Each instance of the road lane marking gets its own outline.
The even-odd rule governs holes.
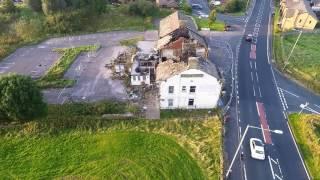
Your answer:
[[[299,96],[289,91],[282,88],[279,89],[281,89],[285,92],[289,94],[298,98],[299,98]]]
[[[258,88],[260,97],[262,97],[262,95],[261,91],[260,86]]]
[[[256,62],[254,62],[255,68],[257,70]]]
[[[244,174],[244,176],[245,180],[247,180],[246,169],[245,164],[243,164]]]
[[[255,97],[256,95],[254,85],[253,86],[253,93]]]
[[[282,178],[283,178],[283,175],[280,165],[278,158],[277,157],[277,161],[280,173]]]
[[[273,169],[271,162],[271,160],[270,156],[268,156],[270,168],[272,173],[273,179],[275,179],[275,177]]]
[[[253,77],[253,73],[251,71],[251,75],[252,83],[254,81]]]
[[[0,69],[10,69],[8,68],[10,67],[6,66],[1,67],[0,65]]]
[[[259,82],[258,73],[256,71],[256,77],[258,84]]]
[[[320,108],[320,106],[316,104],[313,104],[317,107]]]
[[[250,67],[252,70],[252,62],[250,60]]]

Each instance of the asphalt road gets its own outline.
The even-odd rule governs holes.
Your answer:
[[[254,179],[265,180],[275,179],[304,180],[309,178],[306,172],[300,157],[293,138],[290,132],[286,116],[287,110],[284,106],[283,99],[280,99],[281,95],[281,91],[278,85],[277,79],[271,63],[269,41],[271,37],[269,32],[271,17],[271,0],[257,0],[245,27],[245,35],[251,33],[255,36],[252,43],[242,40],[239,51],[236,81],[236,118],[239,135],[239,138],[234,138],[234,147],[239,143],[238,139],[242,136],[247,125],[249,125],[273,130],[277,129],[283,131],[283,135],[272,133],[268,130],[263,131],[257,129],[249,128],[248,132],[245,137],[244,142],[240,151],[244,153],[244,159],[237,158],[234,165],[233,170],[228,179]],[[249,138],[259,138],[265,142],[266,157],[265,161],[255,160],[250,157]],[[226,165],[230,163],[233,154],[229,155]]]

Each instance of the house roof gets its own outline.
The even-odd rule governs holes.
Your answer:
[[[217,70],[215,65],[209,61],[205,59],[198,57],[190,57],[187,64],[183,62],[173,62],[172,60],[168,60],[159,64],[156,70],[156,80],[158,81],[162,81],[168,79],[173,76],[177,75],[187,70],[191,69],[195,69],[199,70],[219,79],[220,79],[220,77]]]
[[[216,79],[220,79],[220,78],[219,74],[215,65],[208,60],[204,59],[200,57],[190,57],[188,61],[189,65],[189,69],[196,69],[204,72],[212,76],[218,78]]]
[[[182,27],[186,27],[189,29],[196,31],[197,29],[197,28],[194,22],[191,17],[187,16],[182,13],[178,11],[177,11],[166,17],[160,21],[159,36],[161,38],[169,34]]]
[[[316,19],[317,19],[317,17],[313,11],[310,5],[310,3],[305,0],[286,0],[286,7],[290,9],[296,9],[302,12],[304,12],[308,13],[313,17]]]
[[[170,42],[172,38],[172,36],[170,35],[166,35],[168,36],[165,36],[157,41],[157,44],[156,48],[159,49],[160,49],[169,43],[170,43]]]

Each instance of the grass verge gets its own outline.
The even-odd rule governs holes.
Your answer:
[[[297,143],[303,155],[304,159],[305,162],[313,179],[320,179],[320,170],[319,172],[320,166],[320,129],[317,127],[320,127],[320,116],[307,114],[301,114],[303,115],[295,114],[291,114],[289,117],[289,123],[292,129]]]
[[[68,104],[61,106],[57,105],[53,106],[49,105],[48,117],[23,124],[0,126],[0,138],[2,142],[0,150],[0,161],[2,165],[0,169],[0,177],[28,178],[53,177],[57,178],[65,176],[69,177],[102,178],[120,176],[126,178],[163,179],[220,179],[222,170],[221,122],[218,117],[213,115],[205,116],[200,120],[195,120],[190,117],[168,118],[156,121],[144,120],[108,120],[101,118],[100,113],[89,113],[94,112],[85,108],[77,109]],[[32,166],[33,170],[29,171]]]
[[[95,51],[100,47],[97,45],[90,45],[88,46],[83,46],[71,48],[67,48],[55,49],[58,53],[63,54],[62,55],[59,59],[48,71],[43,77],[38,80],[37,79],[37,84],[42,88],[55,88],[68,87],[72,86],[75,82],[74,80],[70,80],[62,79],[64,74],[78,56],[79,54],[83,52]]]
[[[194,19],[195,19],[197,24],[199,28],[199,29],[204,28],[209,28],[210,30],[219,31],[224,31],[224,29],[225,23],[217,20],[213,23],[210,26],[209,21],[208,19],[200,18],[202,19],[198,18],[195,17]]]

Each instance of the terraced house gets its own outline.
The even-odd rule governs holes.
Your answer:
[[[292,29],[296,29],[313,30],[317,24],[318,20],[316,15],[311,8],[310,4],[311,3],[304,0],[281,0],[280,5],[280,13],[279,26],[282,31],[287,31]]]

